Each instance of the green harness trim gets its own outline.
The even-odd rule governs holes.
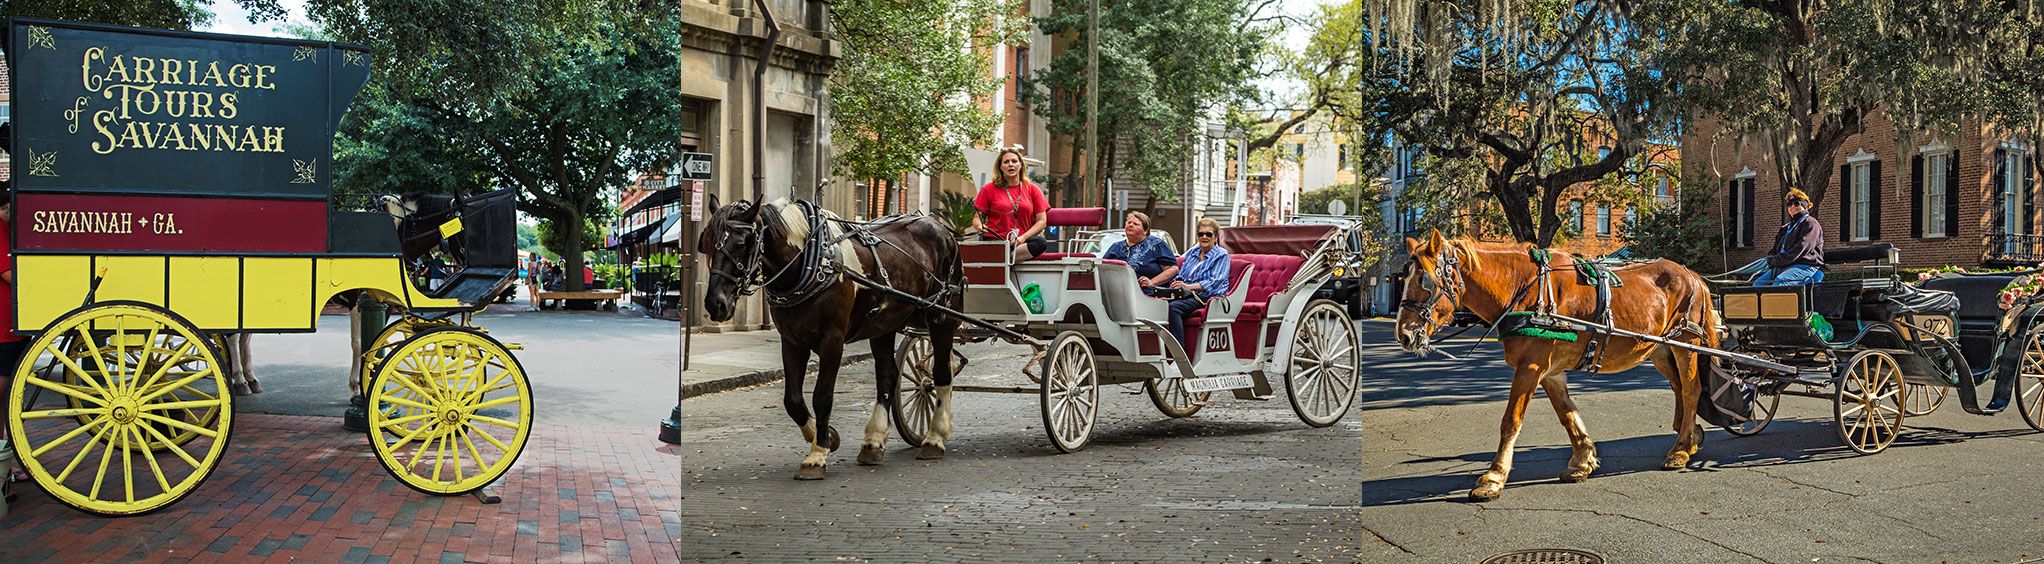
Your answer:
[[[1568,342],[1575,342],[1579,339],[1576,333],[1550,318],[1531,311],[1514,311],[1503,314],[1495,325],[1501,338],[1537,338]]]

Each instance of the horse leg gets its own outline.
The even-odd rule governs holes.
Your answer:
[[[1501,422],[1501,434],[1498,450],[1490,470],[1480,477],[1478,486],[1469,492],[1468,497],[1475,501],[1489,501],[1499,497],[1511,471],[1514,446],[1523,424],[1523,417],[1534,388],[1544,376],[1548,367],[1538,364],[1520,366],[1516,368],[1505,413]]]
[[[262,388],[252,369],[251,333],[238,333],[233,338],[236,344],[233,354],[237,355],[234,361],[233,368],[238,373],[239,377],[247,386],[251,394],[262,394]]]
[[[802,395],[803,382],[806,375],[806,365],[810,352],[806,349],[784,342],[782,352],[784,371],[784,406],[793,421],[800,427],[805,441],[809,446],[809,454],[803,461],[794,478],[800,480],[819,480],[825,477],[824,463],[828,450],[821,447],[817,421],[813,419]]]
[[[916,458],[923,460],[935,460],[944,458],[948,441],[952,431],[952,381],[953,377],[952,358],[954,346],[953,336],[959,325],[957,320],[946,317],[937,319],[929,324],[933,358],[932,369],[934,410],[929,430]]]
[[[842,336],[825,334],[815,350],[819,367],[818,377],[811,399],[816,420],[815,426],[819,434],[803,464],[804,468],[815,467],[820,478],[829,454],[840,447],[839,433],[828,423],[834,397],[835,381],[842,359],[843,345]]]
[[[1676,404],[1672,427],[1677,434],[1677,441],[1665,457],[1662,466],[1663,470],[1674,470],[1686,467],[1693,455],[1699,451],[1704,435],[1703,427],[1695,421],[1698,396],[1702,390],[1702,385],[1698,377],[1700,366],[1696,353],[1670,350],[1654,362],[1657,369],[1669,380],[1674,392]]]
[[[1558,478],[1563,482],[1582,482],[1600,466],[1594,443],[1589,437],[1578,410],[1566,389],[1566,373],[1556,373],[1540,380],[1541,384],[1570,439],[1573,453],[1566,472]]]
[[[889,407],[893,402],[897,391],[899,367],[894,348],[895,334],[889,331],[869,340],[873,352],[876,375],[876,400],[873,405],[857,460],[860,465],[879,465],[884,457],[884,448],[889,430]]]

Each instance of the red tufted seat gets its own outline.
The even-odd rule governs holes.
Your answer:
[[[1231,327],[1238,357],[1245,359],[1254,359],[1258,353],[1256,342],[1261,323],[1267,313],[1267,304],[1270,297],[1286,286],[1303,266],[1306,259],[1298,256],[1254,254],[1232,255],[1237,260],[1245,261],[1255,266],[1241,312]]]
[[[1090,258],[1096,256],[1091,253],[1073,253],[1047,252],[1040,255],[1036,255],[1029,260],[1034,261],[1048,261],[1057,260],[1065,258]]]

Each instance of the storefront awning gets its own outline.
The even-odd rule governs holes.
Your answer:
[[[616,248],[628,246],[643,242],[656,233],[665,224],[661,222],[652,222],[646,225],[636,228],[616,237],[606,248]]]
[[[619,217],[626,217],[643,210],[650,209],[680,201],[684,194],[684,190],[678,187],[657,191],[638,202],[622,213]]]
[[[672,215],[672,220],[658,240],[661,243],[674,243],[678,244],[682,239],[684,232],[692,222],[686,222],[680,221],[681,214]]]

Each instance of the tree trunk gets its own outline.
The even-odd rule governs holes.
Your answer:
[[[583,214],[576,210],[571,210],[565,226],[561,226],[565,231],[568,248],[560,250],[565,261],[563,288],[568,291],[582,291],[587,289],[584,283],[583,274],[585,266],[584,249],[587,243],[586,236],[587,225]]]

